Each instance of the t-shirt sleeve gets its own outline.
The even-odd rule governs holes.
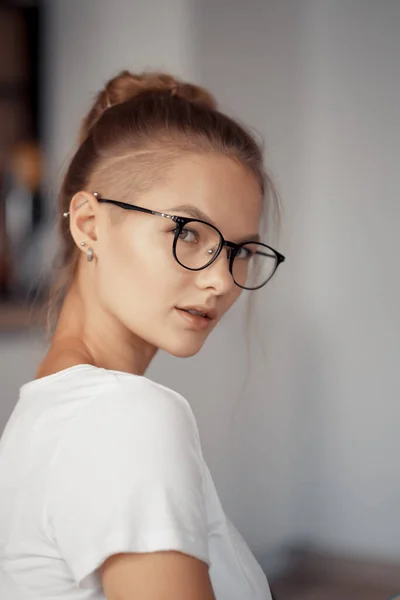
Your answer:
[[[195,417],[185,399],[166,388],[138,378],[134,384],[119,382],[96,398],[91,399],[67,425],[50,466],[47,491],[46,520],[48,531],[68,565],[77,584],[84,589],[101,586],[98,569],[107,558],[117,553],[175,550],[194,556],[210,565],[208,549],[208,530],[204,491],[203,462]]]

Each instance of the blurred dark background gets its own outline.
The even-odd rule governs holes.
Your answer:
[[[42,63],[43,51],[43,8],[39,2],[1,2],[0,7],[0,215],[0,304],[2,311],[0,318],[0,328],[10,326],[23,324],[28,316],[26,305],[45,290],[40,290],[40,234],[45,215],[45,203],[42,185],[43,174],[41,105],[44,86]]]

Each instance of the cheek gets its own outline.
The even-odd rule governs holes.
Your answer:
[[[114,230],[106,240],[100,251],[97,266],[97,282],[100,295],[108,299],[107,305],[115,301],[119,303],[121,298],[125,298],[131,305],[135,305],[139,302],[143,305],[143,298],[146,298],[146,305],[153,306],[160,303],[162,299],[168,300],[176,288],[180,286],[181,279],[184,274],[172,255],[172,239],[164,235],[155,236],[145,228],[138,228],[136,232],[122,227]]]

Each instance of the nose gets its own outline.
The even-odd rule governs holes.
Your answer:
[[[223,248],[220,254],[212,264],[197,272],[197,281],[199,286],[205,289],[210,288],[214,289],[217,295],[222,295],[228,293],[235,285],[231,274],[229,270],[229,261],[227,257],[227,249]]]

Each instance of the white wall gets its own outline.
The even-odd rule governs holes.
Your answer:
[[[309,230],[314,240],[314,256],[310,261],[307,282],[309,289],[308,317],[319,374],[316,386],[314,431],[310,430],[310,445],[315,448],[310,466],[314,473],[314,488],[307,526],[314,539],[336,547],[340,545],[400,558],[400,525],[397,515],[400,498],[399,460],[400,386],[400,325],[399,236],[400,214],[398,171],[400,122],[400,4],[394,0],[377,3],[358,0],[320,2],[309,25],[310,73],[314,73],[310,104],[309,188],[312,207]]]
[[[398,471],[399,375],[399,297],[397,231],[399,220],[398,186],[395,164],[399,157],[399,2],[386,0],[376,3],[358,0],[248,1],[177,0],[167,3],[155,0],[142,3],[119,0],[53,0],[49,1],[49,87],[46,105],[49,179],[56,183],[60,164],[73,145],[80,121],[97,89],[120,68],[162,67],[210,86],[227,109],[256,127],[266,137],[268,161],[285,202],[284,226],[279,247],[288,257],[275,281],[257,294],[257,313],[253,327],[261,340],[253,343],[252,372],[246,391],[241,392],[247,366],[242,303],[232,310],[198,356],[184,362],[160,354],[148,374],[188,396],[199,422],[204,450],[225,507],[270,575],[279,565],[280,551],[295,540],[310,540],[331,548],[400,557],[400,531],[397,514],[400,498]],[[35,349],[25,357],[27,375]]]

